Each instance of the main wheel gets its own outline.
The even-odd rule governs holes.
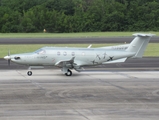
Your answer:
[[[64,74],[67,76],[71,76],[72,75],[72,71],[68,69],[67,73]]]
[[[27,74],[29,76],[33,75],[32,74],[32,71],[28,71]]]

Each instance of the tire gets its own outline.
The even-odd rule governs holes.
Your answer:
[[[68,69],[67,73],[64,74],[67,76],[71,76],[72,75],[72,71]]]
[[[28,71],[27,74],[29,76],[33,75],[32,74],[32,71]]]

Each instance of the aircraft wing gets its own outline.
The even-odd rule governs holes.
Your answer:
[[[101,64],[107,64],[114,63],[118,63],[125,62],[127,58],[123,58],[121,59],[110,61],[104,62]]]
[[[62,67],[70,67],[68,68],[73,67],[73,65],[75,57],[72,57],[72,59],[62,60],[55,63],[55,66]]]

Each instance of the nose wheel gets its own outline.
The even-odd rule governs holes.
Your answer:
[[[29,76],[33,75],[32,74],[32,71],[28,71],[27,74]]]
[[[68,69],[67,73],[64,74],[67,76],[71,76],[72,75],[72,71]]]

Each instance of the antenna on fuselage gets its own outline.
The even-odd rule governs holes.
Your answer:
[[[91,48],[92,44],[91,44],[86,48]]]

